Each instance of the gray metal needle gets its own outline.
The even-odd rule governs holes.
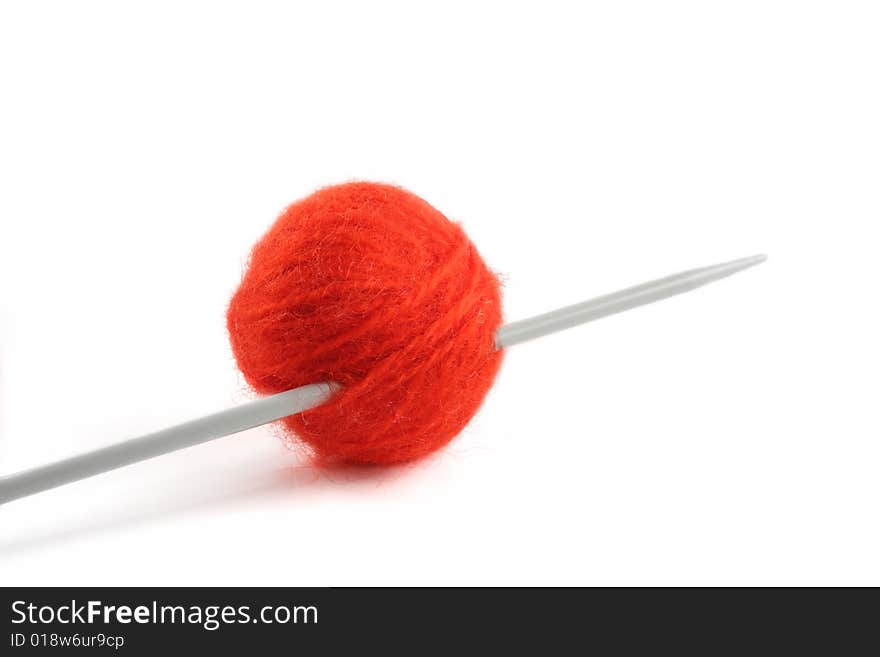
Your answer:
[[[256,427],[317,406],[326,401],[339,386],[328,383],[316,383],[262,398],[153,433],[114,444],[56,462],[0,477],[0,504],[164,454]]]
[[[266,424],[315,407],[327,401],[338,388],[336,383],[325,382],[312,384],[273,395],[166,429],[42,466],[0,477],[0,504],[154,457]],[[496,348],[500,349],[682,293],[764,262],[767,256],[757,255],[720,264],[687,271],[533,317],[504,325],[496,333]]]
[[[756,255],[719,264],[686,271],[602,296],[540,315],[504,325],[496,332],[496,348],[504,348],[647,304],[692,290],[766,261],[766,255]]]

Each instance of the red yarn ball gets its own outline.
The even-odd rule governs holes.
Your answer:
[[[253,249],[248,269],[228,308],[227,321],[233,353],[248,383],[260,393],[275,393],[314,382],[336,381],[343,389],[322,406],[284,419],[285,424],[324,461],[387,465],[419,458],[449,443],[478,410],[500,367],[502,353],[495,349],[494,336],[502,320],[499,283],[461,228],[420,198],[393,185],[361,182],[326,187],[288,207]]]

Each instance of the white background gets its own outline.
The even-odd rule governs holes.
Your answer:
[[[0,472],[10,472],[198,416],[249,398],[228,348],[223,316],[251,245],[285,205],[322,185],[352,179],[388,180],[413,190],[465,227],[491,267],[504,274],[506,317],[516,319],[691,267],[766,251],[769,263],[693,293],[512,349],[481,413],[450,447],[431,460],[396,469],[319,472],[283,447],[271,429],[255,430],[0,507],[0,584],[190,585],[533,584],[631,585],[880,584],[880,423],[878,417],[880,229],[880,13],[875,2],[760,2],[454,3],[224,3],[6,2],[0,10]]]

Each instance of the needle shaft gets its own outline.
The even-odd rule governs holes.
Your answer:
[[[507,347],[543,336],[683,293],[764,262],[767,256],[756,255],[715,265],[686,271],[632,287],[533,317],[503,325],[496,334],[496,348]]]
[[[328,399],[336,384],[316,383],[262,398],[244,404],[159,431],[35,468],[0,477],[0,504],[164,454],[262,425],[319,405]]]
[[[255,400],[242,405],[146,435],[31,469],[0,477],[0,504],[154,457],[266,424],[315,407],[327,401],[339,386],[325,382],[312,384]],[[496,348],[500,349],[682,293],[763,262],[766,256],[753,256],[716,265],[687,271],[503,326],[496,333]]]

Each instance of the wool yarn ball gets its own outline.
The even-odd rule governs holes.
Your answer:
[[[336,381],[342,388],[324,405],[286,418],[283,423],[300,440],[310,446],[318,460],[329,463],[390,464],[418,459],[445,445],[460,432],[480,407],[500,367],[502,352],[495,347],[495,334],[502,321],[500,286],[461,227],[419,197],[394,185],[357,182],[326,187],[289,206],[254,247],[242,280],[228,307],[227,323],[233,354],[247,382],[259,393],[275,393],[315,382]]]

